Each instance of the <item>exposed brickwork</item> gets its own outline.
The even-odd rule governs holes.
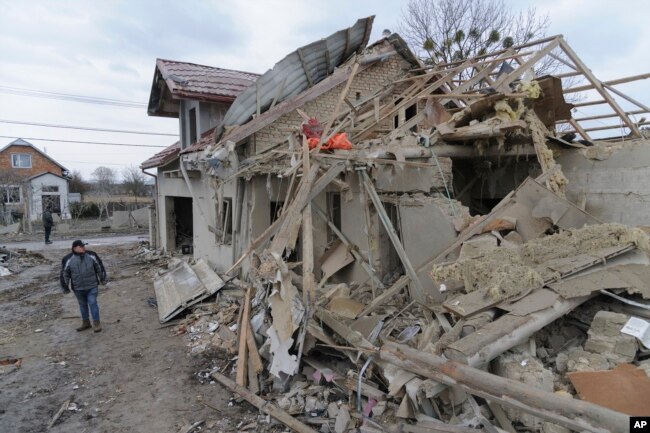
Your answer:
[[[355,101],[358,91],[360,100],[367,97],[386,85],[404,75],[411,65],[398,56],[393,56],[387,60],[374,65],[356,75],[351,85],[348,100]],[[255,151],[259,153],[280,142],[284,141],[292,129],[301,125],[302,119],[295,111],[282,116],[270,125],[257,132],[254,137]],[[327,120],[332,114],[339,97],[346,83],[342,83],[313,100],[306,103],[301,109],[310,116],[314,116],[323,121]],[[390,128],[391,118],[386,123],[385,127]],[[348,106],[343,106],[343,111]]]
[[[0,152],[0,171],[10,171],[14,173],[17,178],[25,178],[45,172],[50,172],[57,175],[62,176],[62,171],[61,167],[57,165],[34,149],[28,146],[18,145],[12,145]],[[12,166],[12,159],[11,154],[27,154],[31,155],[31,168],[16,168]]]

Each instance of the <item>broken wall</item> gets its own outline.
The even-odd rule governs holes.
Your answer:
[[[636,140],[630,142],[611,145],[600,144],[584,150],[564,150],[557,159],[569,181],[567,188],[567,196],[574,204],[586,199],[586,211],[602,221],[620,223],[635,226],[650,226],[650,160],[650,143],[646,140]]]
[[[448,211],[439,204],[439,200],[448,200],[444,198],[434,198],[419,194],[415,196],[402,195],[399,201],[399,210],[401,225],[401,240],[407,255],[414,268],[418,269],[432,257],[436,256],[457,238],[457,234]],[[429,293],[435,293],[433,281],[428,274],[428,268],[419,274],[420,280],[425,291]],[[456,202],[452,211],[460,214],[466,212],[460,207],[460,203]]]
[[[360,99],[367,97],[383,86],[390,83],[410,70],[412,66],[397,54],[385,60],[377,63],[357,73],[352,83],[347,97],[354,104],[358,94]],[[268,126],[255,133],[254,138],[255,153],[261,153],[270,147],[286,140],[290,130],[294,128],[299,128],[304,119],[294,110],[289,113],[285,114]],[[344,82],[305,104],[300,109],[307,114],[322,120],[330,118],[346,82]]]
[[[169,245],[174,244],[170,240],[170,232],[169,227],[174,224],[174,220],[169,220],[169,201],[165,198],[174,197],[183,197],[192,198],[193,240],[194,258],[204,258],[213,268],[220,272],[224,271],[234,262],[232,245],[228,243],[222,244],[210,227],[218,227],[220,222],[217,218],[217,202],[214,191],[206,180],[202,178],[189,178],[195,198],[190,192],[185,181],[182,177],[165,177],[163,172],[172,169],[168,166],[158,169],[158,210],[157,214],[159,227],[160,246],[167,250]],[[224,185],[223,193],[225,197],[231,197],[234,203],[235,189],[234,182]]]

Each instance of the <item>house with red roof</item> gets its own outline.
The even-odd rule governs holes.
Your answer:
[[[44,209],[48,206],[52,207],[52,212],[59,215],[62,219],[70,218],[68,203],[68,169],[63,166],[47,154],[25,140],[20,138],[11,142],[0,150],[0,193],[2,197],[2,210],[3,220],[8,223],[17,218],[24,216],[33,221],[40,219]]]

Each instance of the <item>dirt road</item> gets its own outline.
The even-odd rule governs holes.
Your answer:
[[[204,420],[202,431],[235,431],[242,418],[255,417],[247,408],[240,406],[228,407],[229,394],[216,384],[201,384],[195,374],[208,366],[210,359],[189,357],[183,338],[171,335],[171,328],[161,328],[157,319],[157,310],[147,305],[147,299],[154,296],[151,280],[143,276],[143,265],[131,258],[133,243],[125,244],[126,239],[112,238],[114,243],[91,246],[106,262],[110,281],[107,287],[100,287],[99,303],[104,331],[100,333],[74,331],[80,321],[76,300],[72,294],[62,295],[58,281],[60,259],[68,250],[67,244],[61,249],[41,246],[41,252],[50,262],[29,268],[18,274],[0,278],[0,357],[22,358],[22,366],[16,370],[0,364],[0,432],[44,432],[55,414],[65,401],[70,399],[79,410],[66,410],[50,432],[179,432],[183,426]]]

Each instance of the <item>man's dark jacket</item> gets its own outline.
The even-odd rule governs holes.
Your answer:
[[[52,214],[50,210],[45,210],[42,215],[43,226],[47,228],[48,227],[52,227],[53,225],[53,219]]]
[[[97,263],[99,267],[99,272],[97,276],[101,282],[106,282],[107,276],[105,268],[99,256],[95,252],[90,250],[86,250],[85,254],[92,257],[87,257],[90,259],[94,258]],[[72,253],[68,253],[62,260],[60,275],[60,284],[63,291],[67,293],[69,290],[67,283],[66,285],[65,271],[66,263],[76,254]],[[74,283],[74,279],[71,280],[73,291],[75,288]]]

